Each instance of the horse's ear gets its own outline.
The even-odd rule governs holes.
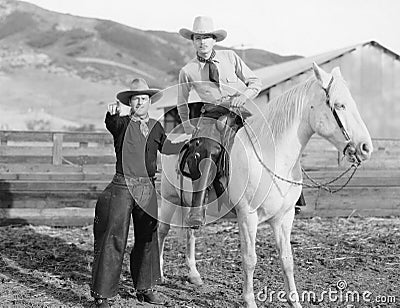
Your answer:
[[[326,88],[327,87],[331,77],[330,74],[327,73],[314,62],[313,63],[313,71],[315,76],[317,80],[321,83],[322,87]]]
[[[332,70],[331,74],[335,76],[342,76],[340,69],[340,67],[336,67]]]

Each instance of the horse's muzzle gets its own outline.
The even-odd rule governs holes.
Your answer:
[[[357,150],[355,144],[352,142],[348,142],[345,147],[343,151],[343,153],[346,158],[349,162],[354,163],[360,164],[361,163],[361,159],[359,158],[357,154]]]
[[[371,146],[367,143],[361,143],[357,145],[356,145],[352,142],[348,142],[345,147],[343,151],[344,156],[346,156],[347,160],[352,163],[355,163],[360,164],[361,162],[369,159],[371,155],[372,151],[372,146]]]
[[[373,149],[372,143],[370,141],[369,143],[365,142],[360,142],[357,148],[357,150],[358,156],[361,157],[362,160],[368,160],[371,156]]]

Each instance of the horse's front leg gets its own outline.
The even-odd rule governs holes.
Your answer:
[[[163,256],[164,254],[165,240],[167,236],[169,231],[172,218],[176,210],[176,205],[179,200],[177,198],[173,199],[170,195],[168,199],[175,202],[167,201],[165,194],[162,198],[161,205],[158,218],[159,222],[158,223],[158,230],[159,252],[160,267],[161,277],[161,282],[165,284],[166,280],[163,270],[164,260]]]
[[[257,308],[254,295],[253,277],[257,259],[255,248],[255,244],[258,220],[257,213],[248,214],[248,207],[244,207],[246,209],[238,211],[238,219],[241,251],[244,275],[243,294],[243,298],[245,303],[245,307],[252,308]]]
[[[271,225],[274,231],[276,241],[279,252],[280,257],[281,265],[284,275],[285,287],[287,295],[287,299],[290,306],[296,308],[300,308],[302,307],[299,301],[299,297],[297,291],[294,278],[294,269],[293,258],[290,241],[290,237],[291,233],[295,210],[294,208],[288,212],[280,219],[276,221],[271,222]]]
[[[159,249],[159,258],[160,264],[161,282],[163,283],[167,282],[166,281],[163,270],[164,260],[163,256],[164,254],[164,249],[166,236],[167,236],[170,229],[170,225],[165,223],[160,222],[158,228]]]
[[[195,252],[195,233],[194,235],[195,230],[191,228],[187,228],[187,232],[186,259],[186,264],[188,268],[189,272],[188,277],[188,281],[193,284],[199,286],[203,284],[203,282],[198,271],[196,267]]]

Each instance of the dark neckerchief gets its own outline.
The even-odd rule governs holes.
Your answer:
[[[209,80],[215,83],[219,86],[219,74],[218,69],[214,61],[213,60],[216,54],[215,50],[213,49],[211,54],[209,58],[207,59],[205,59],[201,57],[197,54],[197,58],[200,62],[208,64],[209,68]]]

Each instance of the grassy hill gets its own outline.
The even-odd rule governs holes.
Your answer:
[[[0,0],[0,109],[18,115],[25,115],[30,110],[33,118],[41,114],[45,114],[56,117],[54,122],[65,120],[71,126],[73,122],[78,126],[92,124],[99,128],[103,128],[103,117],[106,104],[113,101],[117,91],[127,88],[132,77],[144,77],[152,87],[163,88],[172,85],[176,82],[179,69],[194,56],[191,42],[182,38],[176,33],[170,33],[163,31],[145,31],[126,26],[112,21],[80,17],[52,12],[28,3],[11,0]],[[250,49],[245,51],[247,64],[253,69],[293,59],[294,57],[284,57],[262,50]],[[0,128],[16,129],[15,120],[0,112]],[[54,125],[50,124],[49,128],[54,129]],[[19,123],[19,129],[24,126]],[[240,54],[244,51],[236,51]]]

